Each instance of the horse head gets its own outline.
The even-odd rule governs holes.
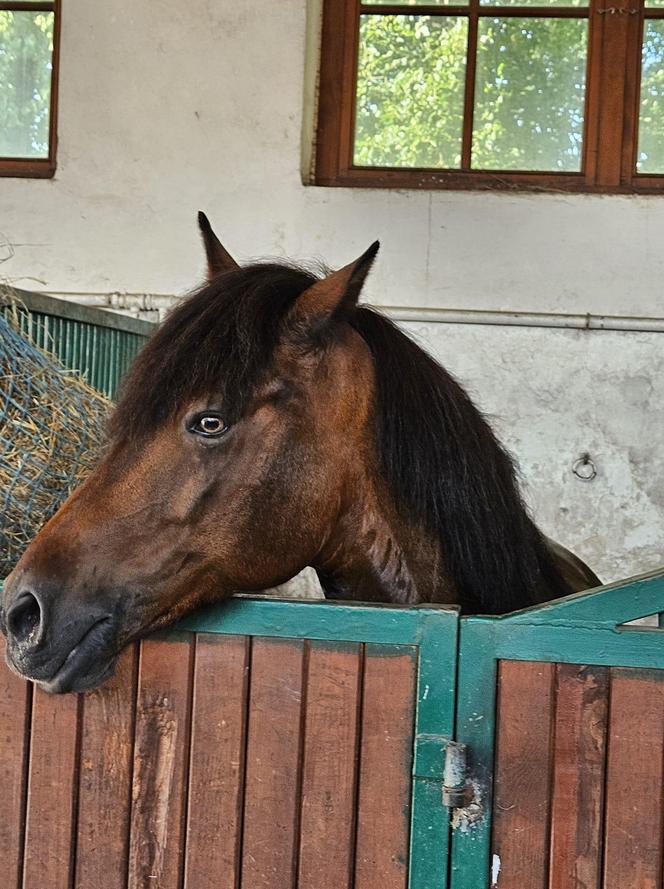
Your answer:
[[[81,487],[74,492],[33,541],[4,585],[2,617],[10,666],[52,691],[80,690],[97,684],[111,671],[118,653],[132,638],[169,623],[201,603],[222,599],[237,591],[255,591],[283,583],[307,565],[324,561],[341,515],[348,515],[360,488],[366,484],[373,439],[370,428],[373,365],[370,352],[360,335],[347,324],[379,246],[376,242],[357,261],[320,279],[287,264],[259,263],[241,269],[217,239],[204,215],[198,216],[208,259],[209,281],[174,310],[150,340],[130,371],[110,426],[107,454]]]

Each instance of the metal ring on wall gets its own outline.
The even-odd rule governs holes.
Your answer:
[[[597,477],[597,468],[589,453],[584,453],[573,465],[572,470],[575,476],[582,481],[591,481]]]

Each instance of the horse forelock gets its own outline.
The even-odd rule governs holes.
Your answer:
[[[119,404],[110,419],[109,431],[112,441],[138,440],[150,434],[186,404],[200,397],[215,395],[220,398],[228,422],[232,423],[240,417],[248,400],[271,363],[282,333],[283,322],[296,298],[318,279],[313,273],[295,266],[272,262],[255,264],[219,275],[179,304],[167,317],[138,356],[122,385]]]

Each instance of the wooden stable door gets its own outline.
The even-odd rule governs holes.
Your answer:
[[[456,739],[469,747],[471,806],[455,812],[450,889],[661,889],[664,884],[664,629],[632,623],[644,617],[664,613],[664,575],[653,574],[500,618],[461,618]]]
[[[663,868],[664,738],[664,671],[530,662],[502,661],[499,668],[498,705],[492,851],[499,889],[577,889],[661,889]]]
[[[413,779],[421,651],[414,632],[412,644],[176,631],[124,651],[115,677],[100,690],[77,696],[49,697],[0,666],[0,854],[3,889],[296,889],[407,889],[413,815],[423,825],[427,814],[413,811],[417,778]],[[295,604],[276,603],[290,619]],[[362,621],[348,635],[361,636]],[[390,609],[379,617],[390,625]]]

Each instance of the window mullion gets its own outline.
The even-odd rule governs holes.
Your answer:
[[[626,0],[629,11],[628,24],[626,67],[626,82],[624,108],[622,166],[621,164],[621,182],[625,185],[631,185],[636,169],[640,98],[641,62],[644,20],[644,0]]]
[[[591,8],[595,27],[597,18],[601,18],[601,54],[595,87],[597,106],[597,155],[595,173],[595,184],[603,188],[620,186],[622,172],[626,97],[628,92],[627,75],[628,50],[636,16],[631,14],[633,0],[597,0]]]
[[[467,171],[471,170],[472,156],[472,144],[474,113],[478,28],[480,0],[470,0],[465,86],[461,168]]]
[[[584,131],[583,171],[585,175],[586,185],[591,186],[596,183],[599,142],[599,129],[601,90],[602,55],[605,14],[600,14],[602,0],[590,0],[589,7],[588,38],[588,53]]]

